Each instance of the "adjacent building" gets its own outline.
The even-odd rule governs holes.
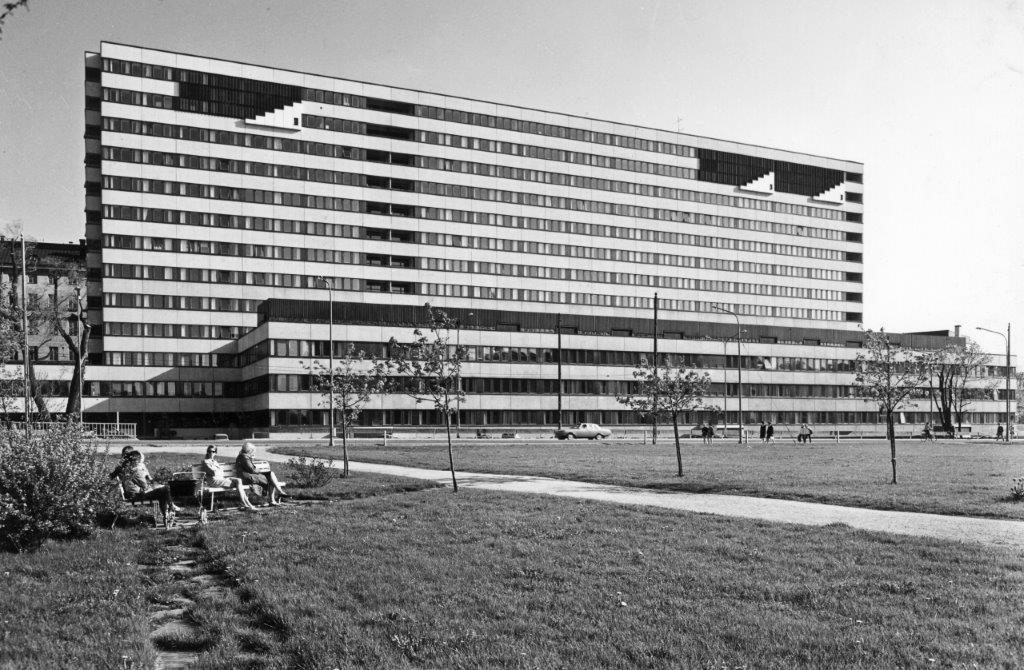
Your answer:
[[[729,424],[737,423],[737,361],[743,368],[743,422],[809,423],[846,429],[879,422],[876,410],[854,396],[852,362],[863,342],[864,169],[860,163],[503,104],[105,42],[98,53],[86,53],[86,232],[94,342],[85,409],[96,420],[136,421],[141,435],[326,429],[325,399],[310,389],[310,369],[327,361],[329,341],[339,356],[349,344],[377,353],[391,337],[404,341],[426,320],[425,303],[444,309],[459,324],[451,337],[469,349],[460,419],[467,426],[541,426],[559,423],[557,398],[562,387],[562,422],[591,421],[614,426],[638,421],[615,398],[630,388],[634,367],[657,347],[665,364],[709,371],[713,395]],[[368,425],[436,425],[438,415],[402,395],[378,397],[360,418]],[[1004,407],[995,391],[973,405],[972,422],[998,423]],[[911,347],[936,348],[952,341],[947,332],[901,335]]]

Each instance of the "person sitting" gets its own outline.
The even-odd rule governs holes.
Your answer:
[[[206,477],[207,484],[214,487],[225,488],[234,488],[240,499],[243,509],[256,509],[249,500],[245,492],[243,480],[237,477],[226,477],[222,465],[216,460],[217,450],[216,445],[209,445],[206,451],[206,455],[202,464]]]
[[[245,442],[236,458],[236,471],[245,484],[255,485],[261,488],[269,489],[269,505],[274,506],[280,505],[280,497],[287,497],[280,485],[279,481],[274,473],[268,469],[263,472],[258,471],[253,459],[254,453],[254,445],[249,442]]]
[[[158,502],[165,525],[169,525],[173,519],[174,514],[182,510],[173,503],[170,489],[167,485],[154,486],[153,479],[144,463],[144,455],[129,446],[122,449],[122,460],[110,475],[111,479],[118,479],[121,483],[125,499],[130,502],[138,502],[154,500]]]

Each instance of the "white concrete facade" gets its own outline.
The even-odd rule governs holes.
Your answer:
[[[471,392],[463,406],[465,424],[550,422],[554,400],[540,381],[555,379],[557,365],[530,358],[557,347],[550,319],[558,313],[571,331],[576,317],[598,317],[589,334],[563,333],[563,350],[650,352],[654,294],[658,293],[660,352],[701,357],[721,398],[709,399],[735,413],[735,320],[711,306],[737,311],[744,330],[744,419],[849,424],[874,421],[874,413],[850,391],[863,311],[863,167],[860,163],[489,102],[104,42],[99,53],[86,55],[87,234],[94,303],[102,307],[103,363],[89,368],[94,412],[135,416],[142,434],[178,429],[259,428],[324,423],[323,399],[302,390],[276,391],[281,376],[305,374],[312,357],[276,355],[245,363],[247,354],[266,340],[327,342],[327,324],[273,321],[259,325],[256,310],[265,299],[322,305],[328,296],[315,278],[331,278],[336,303],[397,308],[434,304],[464,323],[459,336],[475,356],[462,375],[471,388],[503,387],[510,380],[526,380],[517,393]],[[628,382],[633,366],[618,364],[564,364],[564,380],[585,381],[592,392],[565,393],[566,419],[630,422],[609,382]],[[334,340],[370,343],[411,337],[409,324],[335,321]],[[380,399],[368,423],[427,422],[431,419],[397,395]],[[763,359],[813,359],[819,371],[765,369]],[[523,350],[526,361],[503,360],[487,346]],[[1001,403],[979,401],[979,416],[1002,411]],[[917,335],[917,346],[939,346],[941,338]]]

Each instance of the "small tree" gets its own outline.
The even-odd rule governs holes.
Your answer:
[[[908,350],[898,343],[892,342],[887,334],[882,330],[878,332],[866,331],[865,351],[859,353],[856,360],[857,368],[855,383],[858,395],[875,404],[885,413],[887,432],[891,448],[892,484],[897,484],[896,448],[893,416],[906,400],[928,381],[927,362],[922,354]]]
[[[461,366],[466,357],[466,347],[450,345],[450,331],[456,327],[456,322],[443,311],[435,309],[428,302],[426,306],[429,322],[427,334],[418,328],[414,330],[414,342],[402,345],[393,339],[389,342],[391,363],[398,374],[405,376],[400,390],[420,403],[429,402],[443,417],[445,425],[450,469],[454,492],[458,493],[458,484],[455,472],[451,432],[451,416],[461,403],[465,395],[460,387]]]
[[[348,343],[342,357],[337,361],[332,375],[330,369],[318,363],[313,367],[314,387],[320,390],[330,406],[332,376],[333,382],[334,412],[341,418],[343,468],[341,477],[349,477],[349,461],[347,449],[347,437],[349,430],[355,423],[364,406],[374,394],[385,392],[388,384],[388,373],[390,368],[387,361],[369,357],[364,350],[356,350],[352,343]]]
[[[969,382],[977,380],[979,368],[988,364],[990,359],[975,341],[968,339],[965,344],[954,344],[927,354],[925,358],[928,373],[929,391],[939,414],[943,430],[953,432],[954,418],[958,426],[962,429],[963,414],[974,399],[973,388],[969,386]]]
[[[683,476],[679,427],[679,415],[703,406],[704,398],[710,386],[710,375],[680,369],[661,371],[648,363],[646,358],[632,374],[637,384],[636,393],[617,397],[617,401],[629,407],[644,419],[662,416],[671,418],[674,430],[677,464],[677,476]]]

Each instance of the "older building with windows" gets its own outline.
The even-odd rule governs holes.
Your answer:
[[[99,420],[135,421],[141,434],[266,430],[326,430],[325,400],[310,388],[309,368],[350,343],[377,353],[391,337],[406,342],[426,318],[425,302],[443,309],[459,323],[452,338],[470,349],[462,378],[467,395],[459,416],[463,425],[554,425],[560,384],[565,422],[636,423],[614,396],[629,390],[635,366],[652,352],[656,332],[663,364],[707,370],[713,378],[712,400],[737,422],[737,361],[743,366],[743,420],[845,426],[877,423],[877,411],[854,396],[852,363],[862,343],[864,167],[859,163],[503,104],[105,42],[98,53],[86,53],[86,225],[92,318],[97,325],[85,409]],[[377,398],[361,417],[369,426],[437,424],[437,415],[402,395]],[[1003,407],[994,394],[975,402],[973,420],[996,423]],[[911,346],[934,349],[951,341],[947,334],[901,335]]]

